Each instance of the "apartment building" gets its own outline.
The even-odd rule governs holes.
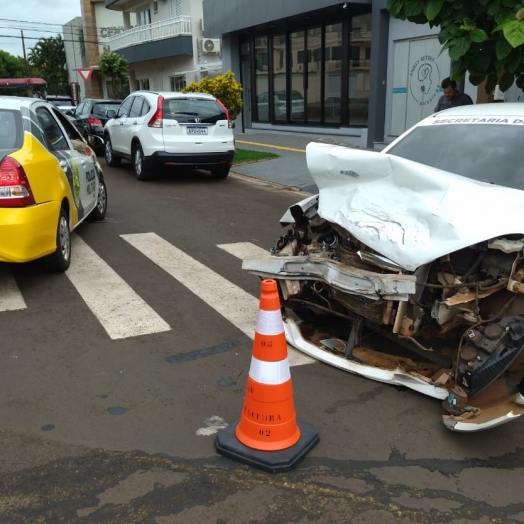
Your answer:
[[[140,89],[171,90],[179,90],[194,81],[198,81],[205,76],[215,76],[222,72],[221,39],[204,39],[203,29],[202,0],[81,0],[82,15],[84,20],[86,67],[92,70],[86,83],[86,96],[105,97],[111,93],[110,80],[102,77],[97,69],[98,59],[102,52],[113,51],[125,57],[129,65],[129,91]]]

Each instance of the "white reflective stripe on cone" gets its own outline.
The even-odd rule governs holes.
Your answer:
[[[249,373],[249,376],[254,380],[260,383],[268,385],[277,385],[285,383],[291,378],[290,373],[288,359],[280,360],[282,361],[272,362],[262,361],[254,357],[252,357]]]
[[[268,311],[259,309],[257,319],[256,332],[263,335],[275,335],[283,333],[284,329],[281,312],[280,310],[276,310]]]

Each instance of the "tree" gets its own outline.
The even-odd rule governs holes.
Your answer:
[[[0,50],[0,78],[21,78],[26,76],[25,62],[23,58],[16,56],[14,56],[9,53],[5,51]]]
[[[29,50],[28,56],[28,60],[33,69],[33,75],[43,77],[47,82],[50,93],[55,94],[62,94],[64,86],[68,82],[67,65],[64,43],[61,36],[57,35],[56,37],[44,38],[39,40],[32,49]]]
[[[492,93],[497,83],[502,91],[509,89],[515,81],[519,88],[524,88],[524,1],[514,0],[387,0],[387,9],[394,18],[422,24],[428,24],[432,27],[440,27],[439,40],[443,47],[443,51],[447,50],[452,61],[452,79],[462,80],[468,72],[471,84],[479,86],[486,79],[485,89],[487,93]]]
[[[236,82],[234,72],[228,71],[224,74],[213,78],[205,77],[199,82],[194,82],[182,90],[184,92],[200,92],[212,94],[224,104],[228,110],[232,120],[235,120],[240,113],[243,106],[242,93],[243,89],[240,84]]]
[[[98,63],[99,71],[103,75],[111,78],[111,84],[112,96],[114,99],[118,99],[122,97],[122,86],[126,84],[128,80],[128,63],[126,58],[114,52],[105,52],[100,55]]]

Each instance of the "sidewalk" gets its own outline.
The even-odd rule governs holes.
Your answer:
[[[308,143],[313,142],[319,142],[337,144],[353,147],[357,147],[343,136],[337,135],[317,135],[317,134],[248,129],[244,132],[235,132],[235,139],[237,148],[278,154],[280,158],[231,167],[233,172],[297,188],[305,192],[316,193],[318,189],[307,168],[305,151]]]

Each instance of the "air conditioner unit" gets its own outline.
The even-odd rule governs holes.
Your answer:
[[[103,52],[110,52],[111,50],[110,45],[103,45]]]
[[[221,40],[219,39],[203,39],[202,42],[202,52],[205,53],[220,53],[221,47]]]

